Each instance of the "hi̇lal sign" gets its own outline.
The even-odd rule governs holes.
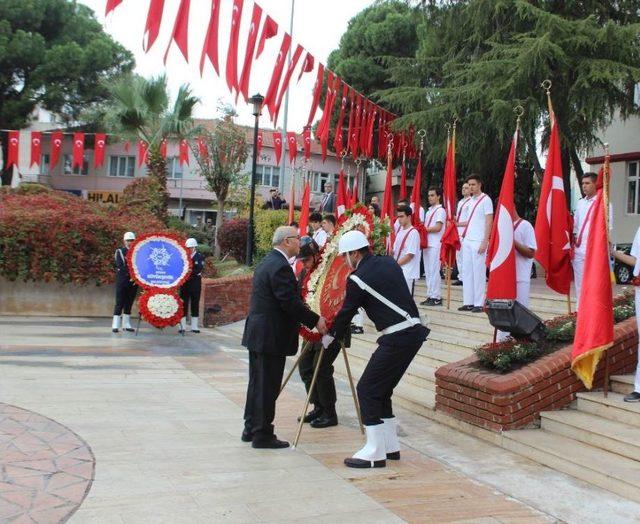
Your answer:
[[[87,200],[98,203],[110,203],[115,204],[119,203],[123,193],[118,192],[102,191],[87,191]]]

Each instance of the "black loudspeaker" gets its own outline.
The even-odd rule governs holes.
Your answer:
[[[509,332],[513,338],[518,339],[527,338],[537,342],[545,340],[546,330],[542,320],[530,310],[515,300],[487,300],[485,308],[491,325],[496,328],[502,331]]]

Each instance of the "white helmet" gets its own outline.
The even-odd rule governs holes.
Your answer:
[[[130,240],[135,240],[136,238],[135,234],[134,233],[129,231],[125,233],[123,238],[125,241]]]
[[[188,238],[186,241],[185,245],[187,248],[191,248],[199,246],[198,245],[197,240],[194,238]]]
[[[356,251],[364,247],[369,247],[369,242],[365,235],[362,232],[355,230],[344,233],[339,240],[339,253],[342,254],[353,251]]]

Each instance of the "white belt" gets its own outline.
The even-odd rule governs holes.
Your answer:
[[[421,324],[421,319],[413,317],[401,322],[390,326],[381,331],[382,335],[387,335]]]

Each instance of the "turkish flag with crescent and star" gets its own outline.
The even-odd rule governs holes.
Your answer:
[[[548,155],[540,195],[535,225],[535,231],[537,246],[535,258],[545,270],[547,285],[556,292],[563,294],[568,294],[570,290],[570,284],[573,277],[571,261],[571,240],[572,228],[565,195],[559,134],[555,120],[552,125]]]
[[[81,171],[83,166],[84,160],[84,142],[85,136],[83,132],[79,132],[73,134],[73,147],[72,164],[72,168],[78,167]]]
[[[56,131],[51,134],[51,150],[50,169],[53,169],[57,164],[59,159],[62,146],[63,138],[63,133],[60,131]]]
[[[243,4],[243,0],[234,0],[232,10],[230,37],[226,65],[226,81],[231,94],[234,90],[239,91],[239,85],[237,68],[238,64],[238,52],[239,36]]]
[[[19,131],[8,131],[8,152],[5,170],[13,165],[18,165],[19,153]]]
[[[106,134],[97,133],[95,136],[94,164],[95,169],[104,165],[105,152],[106,146]]]
[[[164,56],[164,63],[166,64],[167,57],[172,43],[175,41],[184,57],[188,63],[188,36],[189,16],[190,0],[181,0],[176,17],[171,37]]]
[[[263,25],[262,30],[258,44],[255,58],[258,59],[262,53],[265,46],[266,40],[272,38],[277,35],[278,29],[278,25],[268,14]]]
[[[290,165],[294,165],[297,155],[297,141],[295,132],[287,132],[287,136],[288,148],[289,156],[288,154]]]
[[[141,167],[146,160],[148,145],[146,141],[142,140],[138,140],[137,146],[138,162],[138,167]]]
[[[310,159],[311,151],[311,132],[309,127],[305,127],[303,133],[304,153],[304,157],[305,161]]]
[[[238,94],[241,92],[246,103],[248,100],[248,96],[250,77],[253,61],[253,55],[257,39],[258,31],[262,14],[262,9],[258,4],[254,4],[253,9],[250,27],[245,48],[245,55],[241,74],[239,82],[239,90],[236,95],[236,101],[237,103]]]
[[[267,107],[271,116],[273,116],[275,112],[275,104],[277,99],[279,86],[286,60],[287,54],[291,46],[291,36],[286,33],[283,36],[282,44],[274,65],[272,75],[263,103],[263,107]]]
[[[486,299],[510,299],[515,300],[517,296],[516,275],[516,265],[514,241],[514,226],[515,208],[514,197],[515,175],[515,162],[518,134],[517,129],[513,138],[500,193],[491,233],[490,241],[487,251],[487,264],[490,269],[486,295]]]
[[[263,135],[262,131],[260,131],[258,132],[257,141],[257,147],[256,156],[259,157],[262,149],[263,143]]]
[[[31,133],[31,149],[30,166],[36,165],[40,165],[41,150],[42,136],[41,132],[35,131]]]
[[[282,136],[280,132],[273,132],[273,139],[276,158],[276,165],[280,165],[280,163],[282,152]]]
[[[184,164],[189,165],[189,157],[188,153],[189,149],[188,142],[186,139],[181,139],[179,145],[179,164],[182,165]]]
[[[219,75],[218,50],[219,17],[220,11],[220,4],[221,0],[212,0],[211,13],[207,31],[203,45],[200,62],[200,73],[202,77],[206,58],[208,57],[217,75]]]

